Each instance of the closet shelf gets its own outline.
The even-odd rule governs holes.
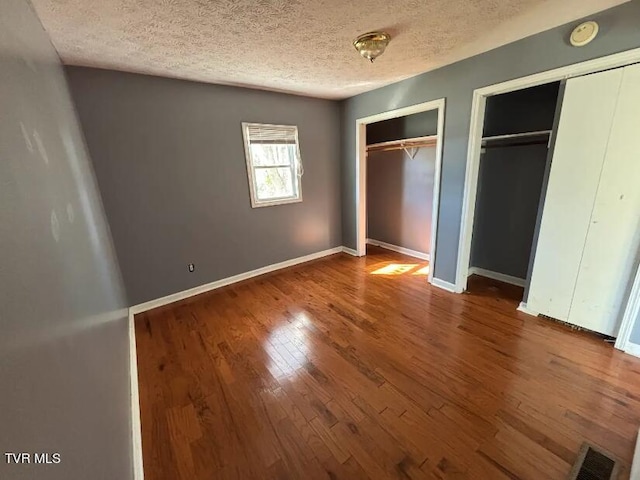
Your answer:
[[[378,143],[367,145],[366,148],[367,152],[387,151],[398,150],[405,150],[412,148],[417,149],[422,147],[433,146],[437,145],[437,135],[417,137]]]
[[[536,144],[547,143],[553,130],[544,130],[540,131],[528,132],[513,134],[509,134],[485,137],[482,138],[482,147],[495,146],[505,146],[529,144]]]

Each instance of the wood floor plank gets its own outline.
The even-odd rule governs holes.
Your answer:
[[[585,440],[613,453],[622,464],[622,479],[627,478],[640,418],[640,361],[613,349],[594,334],[574,331],[544,318],[534,318],[516,311],[523,289],[478,277],[469,278],[469,291],[459,296],[428,285],[426,275],[427,262],[371,246],[366,257],[358,258],[340,254],[255,278],[136,316],[135,327],[137,347],[145,476],[146,480],[207,479],[325,479],[329,480],[430,479],[564,479]]]

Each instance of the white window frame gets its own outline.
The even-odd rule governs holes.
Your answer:
[[[301,179],[303,172],[302,162],[301,158],[297,126],[291,125],[284,125],[242,122],[242,128],[244,143],[251,202],[252,208],[281,205],[302,202],[302,184]],[[250,146],[250,140],[249,131],[251,127],[281,128],[285,129],[294,129],[295,143],[295,158],[292,165],[254,166]],[[275,198],[267,200],[262,200],[258,199],[256,182],[255,169],[262,168],[283,168],[286,167],[291,168],[295,196]]]

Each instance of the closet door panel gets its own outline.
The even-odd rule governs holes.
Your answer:
[[[621,316],[621,308],[628,286],[632,282],[633,270],[640,245],[640,64],[624,68],[618,100],[596,196],[568,321],[585,328],[616,337]]]
[[[556,140],[532,273],[527,305],[530,309],[560,320],[568,320],[572,300],[603,163],[623,70],[619,69],[567,80],[557,132]]]

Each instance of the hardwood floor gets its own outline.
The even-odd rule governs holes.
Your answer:
[[[617,456],[624,463],[622,478],[627,478],[640,419],[640,360],[616,351],[597,337],[515,311],[522,289],[475,277],[469,280],[471,293],[456,295],[426,284],[427,262],[372,247],[367,257],[357,258],[339,254],[210,292],[184,302],[136,316],[145,480],[210,479],[419,479],[423,478],[482,479],[565,479],[583,441],[589,441]]]

